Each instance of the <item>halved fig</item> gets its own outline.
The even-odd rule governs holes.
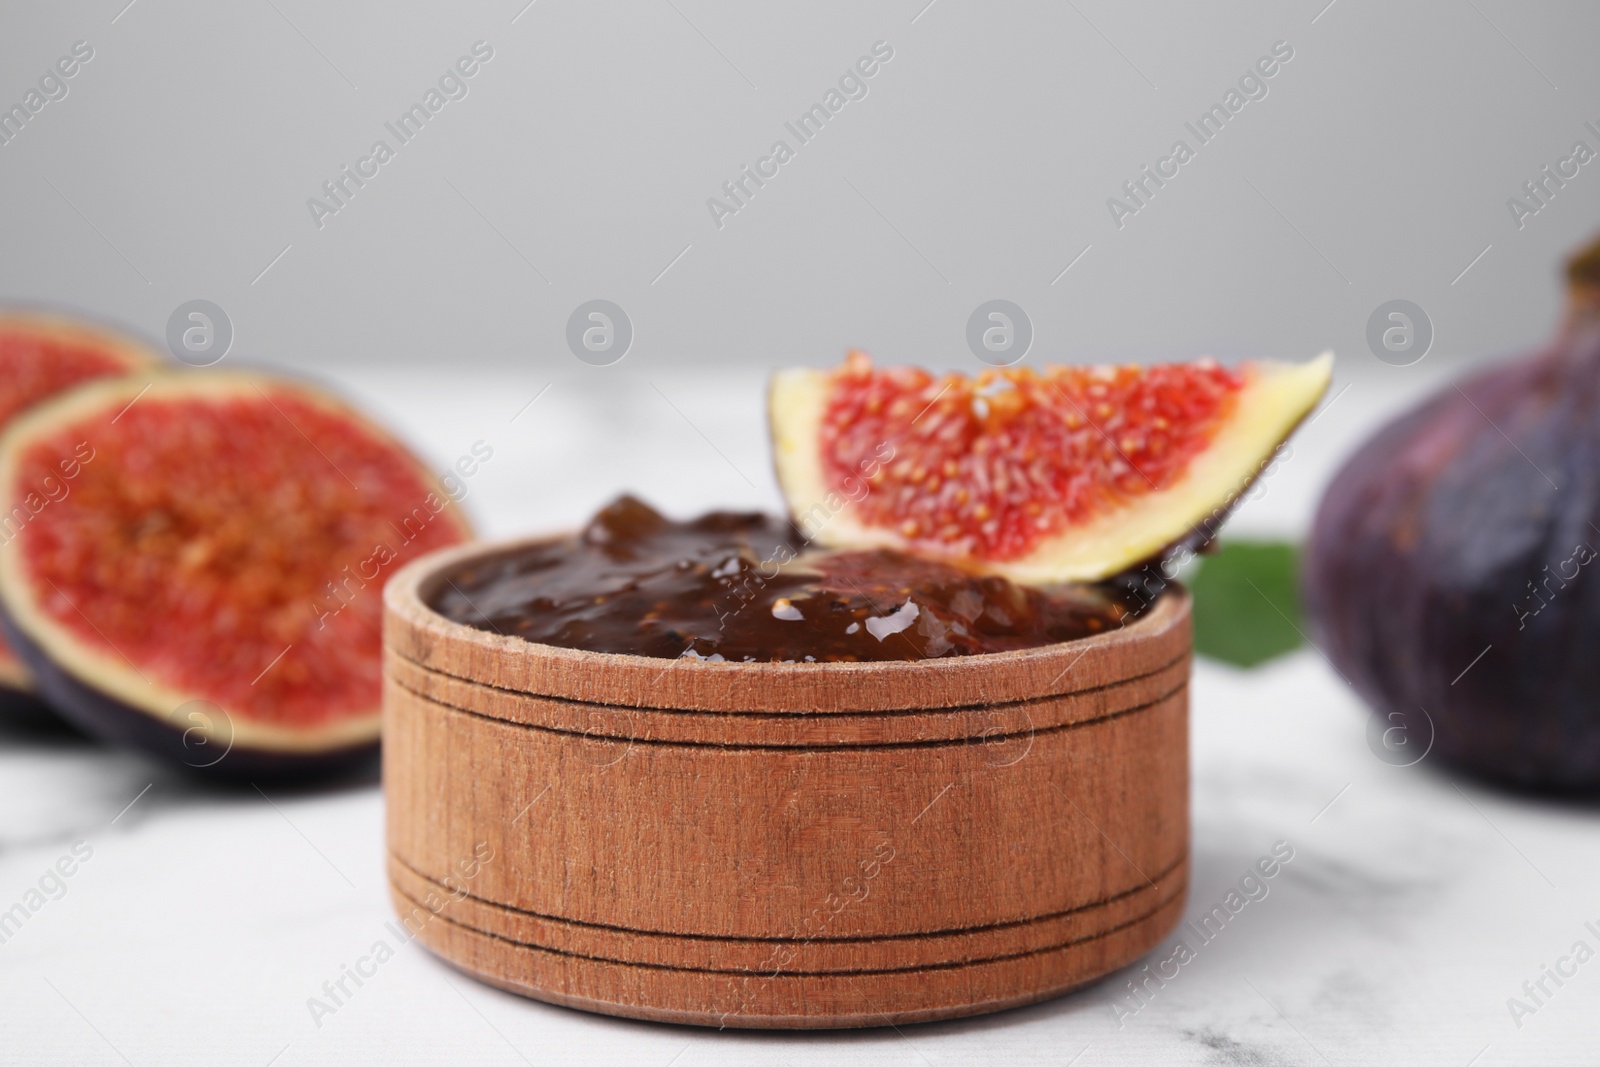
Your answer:
[[[0,429],[31,405],[90,380],[124,374],[156,365],[161,357],[135,339],[58,314],[18,309],[0,309]],[[0,637],[0,706],[31,700],[32,679],[26,665]],[[11,540],[31,518],[26,508],[0,514],[0,540]]]
[[[1263,361],[1226,369],[1213,361],[1147,366],[1060,366],[986,371],[975,378],[908,368],[875,369],[864,354],[853,351],[842,366],[830,371],[795,369],[777,372],[768,394],[777,473],[794,522],[803,534],[826,546],[852,548],[890,547],[963,562],[977,569],[1033,584],[1107,578],[1203,532],[1207,537],[1325,391],[1331,375],[1332,353],[1300,365]]]
[[[379,735],[382,583],[405,560],[469,537],[468,526],[439,482],[395,439],[322,390],[256,373],[152,373],[90,384],[42,404],[18,419],[0,441],[0,505],[27,506],[33,515],[18,535],[0,547],[0,615],[44,695],[64,716],[90,733],[222,774],[300,773],[344,767],[371,755]]]

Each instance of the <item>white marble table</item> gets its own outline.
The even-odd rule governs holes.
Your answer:
[[[1098,1064],[1595,1063],[1600,962],[1588,961],[1518,1026],[1506,1004],[1581,939],[1599,949],[1600,855],[1600,807],[1505,796],[1447,775],[1429,761],[1403,769],[1378,761],[1364,741],[1365,710],[1311,649],[1249,673],[1200,662],[1193,683],[1194,873],[1188,916],[1209,912],[1258,858],[1284,840],[1295,852],[1262,899],[1249,904],[1139,1010],[1118,1018],[1130,972],[1054,1002],[979,1019],[863,1032],[784,1034],[689,1029],[593,1016],[504,995],[457,974],[413,944],[400,949],[333,1014],[315,1020],[306,1002],[389,932],[382,845],[383,797],[375,785],[266,797],[249,788],[221,791],[62,734],[7,727],[0,734],[0,910],[23,898],[81,840],[61,892],[0,947],[0,1062],[26,1064],[316,1064],[429,1062],[627,1064]],[[635,488],[668,510],[772,505],[754,374],[563,377],[528,411],[516,413],[550,378],[533,368],[488,374],[346,372],[345,385],[418,441],[441,466],[482,439],[496,449],[467,498],[491,536],[572,523],[620,488]],[[1300,532],[1327,473],[1365,426],[1426,384],[1429,375],[1360,378],[1298,439],[1295,457],[1238,520],[1237,530]]]

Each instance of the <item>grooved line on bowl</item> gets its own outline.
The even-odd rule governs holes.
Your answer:
[[[776,977],[792,978],[890,974],[940,970],[952,970],[1048,954],[1105,938],[1151,919],[1184,895],[1187,886],[1180,886],[1148,911],[1107,929],[1052,945],[989,957],[922,964],[894,968],[850,969],[831,971],[784,971]],[[611,958],[553,948],[522,941],[476,927],[441,914],[435,916],[445,923],[506,944],[565,957],[615,965],[685,973],[722,974],[740,976],[760,975],[765,973],[757,970],[686,967]],[[391,881],[391,892],[425,910],[426,906],[401,890]]]
[[[424,673],[448,680],[521,697],[528,697],[580,707],[674,714],[696,714],[726,716],[732,718],[758,718],[785,720],[803,716],[814,717],[890,716],[1000,709],[1047,700],[1086,695],[1126,686],[1160,674],[1190,659],[1191,653],[1188,648],[1165,663],[1142,673],[1125,676],[1114,681],[1081,689],[1042,694],[1022,699],[987,703],[983,702],[954,705],[921,706],[876,710],[813,711],[794,712],[740,711],[604,703],[510,688],[463,676],[445,673],[402,654],[391,648],[387,652]]]
[[[455,705],[418,691],[390,675],[388,681],[420,700],[451,712],[507,727],[581,738],[592,741],[612,741],[620,744],[696,748],[711,748],[735,751],[832,751],[970,746],[976,743],[990,744],[1016,737],[1040,736],[1098,725],[1160,706],[1188,688],[1187,676],[1180,684],[1148,701],[1088,719],[1007,733],[995,733],[972,737],[891,742],[841,743],[811,743],[791,745],[645,739],[624,735],[612,735],[560,729],[552,726],[509,720]],[[1032,704],[1060,698],[1044,697],[1008,705],[982,705],[953,709],[921,709],[938,713]],[[592,705],[626,712],[635,711],[685,713],[679,709],[643,709],[620,705]]]
[[[960,936],[1038,924],[1107,906],[1155,887],[1188,863],[1190,856],[1187,850],[1148,880],[1092,901],[1061,910],[1024,918],[974,926],[888,934],[801,938],[774,936],[738,936],[655,930],[602,923],[540,913],[469,893],[463,896],[486,906],[541,920],[619,933],[668,939],[759,944],[806,944],[817,942],[832,944],[870,943]],[[453,895],[457,892],[440,883],[397,854],[392,847],[388,851],[390,859],[437,889]]]

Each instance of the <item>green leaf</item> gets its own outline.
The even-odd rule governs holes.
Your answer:
[[[1215,554],[1205,556],[1189,585],[1193,598],[1194,647],[1198,654],[1238,666],[1250,668],[1296,649],[1304,642],[1300,631],[1304,629],[1298,583],[1298,552],[1295,545],[1281,541],[1226,540]]]

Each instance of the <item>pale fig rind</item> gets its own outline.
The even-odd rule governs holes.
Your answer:
[[[262,722],[239,709],[212,704],[178,682],[164,681],[100,643],[86,640],[42,609],[43,591],[31,580],[22,548],[27,532],[0,544],[0,619],[46,700],[66,719],[96,737],[137,747],[162,758],[219,776],[321,774],[359,765],[378,748],[382,706],[375,692],[370,708],[343,711],[331,720],[313,725]],[[291,395],[361,429],[364,435],[401,455],[415,470],[418,484],[449,498],[436,478],[392,436],[331,395],[305,383],[257,373],[176,371],[147,373],[89,383],[35,407],[13,422],[0,441],[0,503],[16,497],[18,465],[29,444],[70,426],[122,411],[131,403],[165,400],[178,402]],[[438,515],[461,541],[470,537],[470,529],[453,503]],[[174,633],[173,641],[196,641],[195,654],[204,654],[201,636]]]
[[[31,670],[36,692],[50,711],[90,737],[148,754],[166,763],[185,767],[202,776],[222,779],[295,780],[374,772],[379,743],[377,736],[352,744],[313,751],[288,751],[235,744],[228,723],[207,723],[216,717],[173,715],[167,720],[136,708],[62,669],[0,611],[0,631]]]
[[[0,334],[23,333],[39,339],[91,348],[109,361],[120,365],[123,374],[159,366],[164,359],[150,344],[120,328],[86,319],[80,315],[49,307],[0,306]],[[36,714],[42,705],[33,694],[34,679],[25,662],[4,646],[0,646],[0,714]],[[0,537],[7,536],[5,528],[0,525]]]
[[[1043,539],[1022,557],[1004,560],[963,558],[960,563],[1025,584],[1103,580],[1193,540],[1197,530],[1208,530],[1208,538],[1273,457],[1274,451],[1312,410],[1328,388],[1333,360],[1330,352],[1302,364],[1262,361],[1245,365],[1246,382],[1235,399],[1233,412],[1174,483],[1130,499],[1125,505]],[[816,541],[830,547],[856,549],[911,547],[895,529],[864,524],[850,507],[828,507],[828,498],[839,494],[826,478],[818,441],[833,379],[832,372],[800,368],[776,372],[768,389],[776,471],[792,517],[798,524],[821,507],[829,519],[816,527]],[[937,550],[921,544],[913,550],[937,554]]]

